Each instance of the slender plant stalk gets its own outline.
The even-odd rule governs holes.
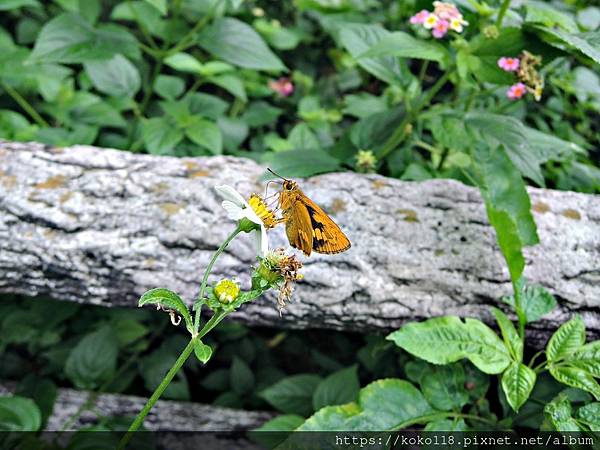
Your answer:
[[[152,395],[129,428],[127,432],[123,437],[119,443],[117,450],[123,450],[127,445],[133,436],[133,433],[139,429],[145,418],[171,382],[193,351],[196,339],[191,339],[165,377],[156,389]]]
[[[501,28],[503,20],[512,0],[504,0],[500,8],[496,22],[496,26],[497,28]]]
[[[243,230],[238,226],[228,237],[217,250],[213,255],[208,265],[203,277],[201,285],[199,294],[196,301],[203,299],[206,288],[207,282],[213,266],[215,262],[219,256],[225,249],[234,238]],[[196,310],[194,324],[194,334],[197,334],[199,329],[200,325],[201,308],[199,306]]]
[[[3,82],[1,84],[2,87],[13,99],[39,126],[44,127],[48,127],[50,126],[45,120],[31,105],[25,98],[20,95],[20,93],[7,84]]]
[[[518,331],[519,335],[523,340],[525,335],[525,329],[526,319],[525,314],[522,308],[520,291],[518,287],[515,282],[512,282],[515,302],[515,311],[517,315],[518,321]]]

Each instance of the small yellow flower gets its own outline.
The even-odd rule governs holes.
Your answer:
[[[214,289],[214,293],[220,302],[224,304],[228,304],[234,302],[237,298],[239,294],[240,290],[239,285],[233,281],[228,279],[223,279],[217,283]]]
[[[376,168],[377,160],[376,156],[374,155],[372,151],[368,150],[359,150],[356,156],[357,165],[357,169],[362,172],[372,172]]]
[[[277,223],[276,217],[272,210],[268,207],[262,198],[256,194],[252,194],[249,199],[248,203],[252,209],[261,220],[266,228],[270,229],[274,227]]]

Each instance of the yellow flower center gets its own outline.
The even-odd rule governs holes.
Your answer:
[[[256,194],[252,194],[248,202],[250,206],[256,214],[262,221],[266,228],[273,228],[277,224],[277,220],[272,210],[268,208],[268,207],[261,197]]]
[[[238,284],[231,280],[227,279],[223,279],[215,286],[214,291],[215,295],[221,303],[231,303],[236,300],[239,294],[240,290]]]

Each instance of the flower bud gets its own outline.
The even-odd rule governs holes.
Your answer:
[[[240,292],[239,285],[233,281],[228,279],[223,279],[217,283],[217,284],[214,288],[214,293],[220,303],[224,304],[228,304],[234,302],[237,298]]]

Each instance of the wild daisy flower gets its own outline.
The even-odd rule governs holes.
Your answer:
[[[256,238],[257,248],[259,256],[264,256],[268,251],[268,246],[267,229],[275,227],[276,219],[274,214],[259,196],[255,194],[251,196],[249,201],[246,201],[243,196],[232,187],[228,185],[222,185],[220,186],[215,186],[215,190],[223,199],[222,206],[227,212],[230,219],[237,221],[244,231],[254,233]]]
[[[294,283],[302,279],[303,275],[298,272],[302,268],[302,264],[295,255],[286,255],[283,249],[278,249],[274,251],[271,251],[262,259],[256,272],[260,279],[272,286],[279,286],[278,304],[280,311],[285,307],[286,303],[291,297],[293,290]]]

